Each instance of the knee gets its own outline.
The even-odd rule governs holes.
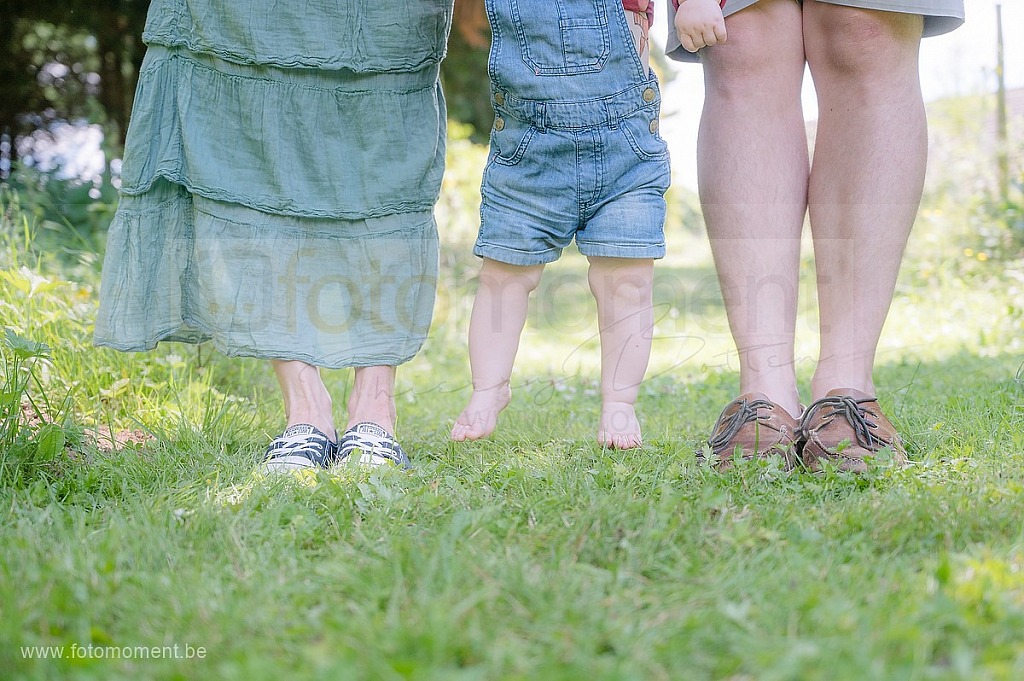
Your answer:
[[[636,274],[625,278],[617,283],[616,297],[626,303],[639,307],[650,304],[652,294],[653,286],[651,278],[640,274]]]
[[[536,266],[521,266],[508,264],[488,259],[485,259],[480,272],[479,285],[491,289],[492,294],[501,295],[512,290],[528,294],[533,292],[539,285],[544,267],[540,265]]]
[[[526,271],[519,274],[515,279],[515,283],[520,286],[530,294],[537,289],[541,280],[543,269],[542,267],[528,267]]]
[[[758,85],[758,77],[749,71],[744,71],[738,64],[730,63],[718,65],[713,69],[707,69],[705,73],[705,85],[706,97],[711,100],[719,102],[747,102],[757,93],[766,91],[760,89]]]
[[[729,17],[727,21],[728,33],[727,42],[704,50],[701,55],[705,76],[705,86],[708,96],[722,102],[740,102],[762,106],[757,100],[776,99],[786,101],[799,97],[804,69],[804,57],[798,24],[793,31],[787,23],[754,8],[749,8]]]
[[[753,40],[745,40],[735,32],[730,34],[728,43],[710,49],[708,54],[702,57],[705,74],[705,85],[707,96],[722,101],[733,101],[748,102],[754,97],[780,94],[777,88],[766,88],[764,83],[778,80],[783,69],[771,59],[766,59],[763,50],[756,49]]]
[[[653,287],[651,279],[638,276],[634,276],[620,282],[615,292],[615,296],[618,304],[629,310],[641,311],[651,307]]]
[[[923,23],[921,16],[889,12],[843,8],[811,23],[806,39],[807,60],[813,75],[859,83],[864,86],[888,87],[892,80],[910,74],[916,76],[919,44]]]
[[[650,306],[653,292],[653,279],[650,271],[642,268],[624,272],[609,272],[602,269],[592,268],[589,277],[591,290],[595,298],[613,301],[618,309],[639,309]]]

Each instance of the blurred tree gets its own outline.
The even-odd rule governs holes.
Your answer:
[[[15,135],[30,132],[50,119],[86,118],[103,124],[108,139],[123,143],[138,71],[144,52],[141,34],[150,0],[0,0],[0,49],[8,55],[0,61],[0,74],[4,91],[0,101],[0,128],[11,130]]]
[[[29,68],[29,64],[25,54],[21,50],[15,49],[15,37],[18,27],[11,0],[0,0],[0,91],[0,133],[17,134],[20,130],[18,115],[29,110],[28,104],[35,84],[35,79]]]
[[[454,29],[449,41],[447,58],[442,66],[442,76],[450,117],[472,126],[474,133],[470,136],[477,141],[486,141],[493,119],[493,111],[491,107],[487,60],[490,41],[490,31],[483,0],[455,0]]]

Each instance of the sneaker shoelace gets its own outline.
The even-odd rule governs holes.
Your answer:
[[[340,460],[344,462],[357,452],[372,457],[381,457],[400,466],[406,466],[400,447],[390,436],[364,431],[358,427],[345,433],[340,443]],[[372,465],[377,465],[374,461],[364,461],[361,458],[360,463],[368,463]]]
[[[712,436],[709,440],[709,446],[716,452],[728,445],[744,425],[753,421],[766,422],[769,417],[759,415],[758,410],[764,408],[770,409],[774,406],[770,401],[761,399],[750,401],[742,400],[738,408],[731,414],[722,413],[714,425],[712,432]]]
[[[317,432],[304,433],[300,432],[291,434],[286,432],[272,442],[267,454],[267,462],[286,457],[298,456],[308,459],[315,464],[323,466],[327,464],[325,454],[329,454],[334,444],[324,435]]]
[[[858,399],[850,396],[830,396],[815,401],[808,409],[803,418],[803,423],[810,423],[817,413],[825,409],[830,410],[822,414],[822,425],[826,425],[839,416],[843,417],[853,428],[858,445],[866,449],[874,451],[892,445],[875,435],[872,431],[878,428],[878,424],[867,417],[876,415],[863,408],[862,404],[877,401],[872,397]]]

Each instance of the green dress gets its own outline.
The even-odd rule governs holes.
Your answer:
[[[445,108],[438,77],[452,14],[452,0],[419,0],[398,4],[369,0],[248,0],[153,0],[143,37],[149,48],[142,67],[122,167],[121,202],[109,231],[95,334],[95,344],[130,351],[152,349],[159,341],[212,342],[226,355],[299,360],[322,367],[394,365],[410,360],[425,340],[432,313],[438,262],[437,234],[432,211],[438,197],[444,164]]]

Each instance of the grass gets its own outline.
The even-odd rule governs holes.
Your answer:
[[[45,249],[52,235],[34,234],[15,197],[5,196],[0,324],[10,331],[3,349],[5,441],[0,480],[0,677],[14,679],[606,679],[1016,679],[1024,677],[1024,360],[1020,262],[965,255],[960,216],[947,207],[925,207],[881,347],[876,378],[885,404],[908,441],[912,465],[900,470],[881,464],[862,476],[784,472],[772,461],[743,464],[724,475],[698,463],[691,452],[737,387],[723,312],[702,236],[672,225],[672,256],[658,266],[659,327],[654,362],[639,399],[648,446],[628,454],[604,451],[592,441],[598,412],[596,328],[578,254],[552,267],[533,307],[515,380],[515,398],[491,441],[454,445],[445,436],[469,391],[464,336],[475,264],[468,251],[480,150],[457,141],[439,215],[445,231],[444,272],[435,325],[423,353],[399,372],[400,434],[416,465],[414,473],[352,471],[285,480],[263,480],[252,471],[268,436],[282,425],[273,375],[262,362],[221,358],[207,349],[171,345],[136,356],[89,346],[99,276],[95,257]],[[814,356],[814,291],[803,291],[800,356]],[[43,661],[26,657],[27,646],[55,646],[65,658]],[[343,404],[349,375],[327,374],[338,405]],[[83,657],[90,644],[109,657],[128,647],[135,660]],[[813,364],[801,359],[798,368],[805,387]]]

